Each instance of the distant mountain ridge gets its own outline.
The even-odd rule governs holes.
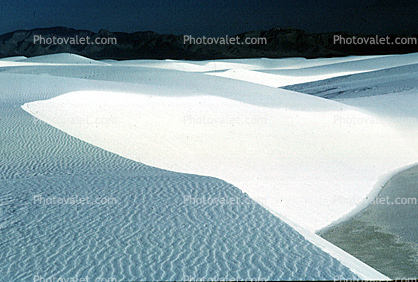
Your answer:
[[[113,32],[102,30],[96,33],[88,30],[79,30],[63,27],[53,27],[28,30],[20,30],[5,34],[0,36],[0,58],[18,56],[30,57],[58,53],[72,53],[95,59],[114,59],[118,60],[135,59],[161,59],[194,60],[217,59],[246,58],[262,58],[304,57],[306,58],[331,57],[353,55],[371,55],[398,54],[418,52],[418,45],[341,45],[333,43],[334,35],[341,35],[347,38],[354,35],[340,32],[326,33],[311,33],[301,30],[290,28],[275,28],[263,31],[251,31],[232,36],[242,39],[263,37],[267,39],[267,44],[261,45],[220,45],[184,44],[183,35],[161,34],[149,31],[131,33]],[[59,37],[64,38],[72,37],[83,38],[89,37],[92,41],[98,38],[117,38],[117,45],[76,45],[66,44],[60,45],[34,44],[34,36],[41,36],[45,38]],[[410,36],[418,38],[417,34]],[[398,36],[392,35],[393,39]]]

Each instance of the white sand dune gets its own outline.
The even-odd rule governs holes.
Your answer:
[[[321,59],[289,58],[277,60],[278,59],[247,59],[225,60],[203,61],[194,61],[190,62],[170,60],[136,60],[117,62],[109,62],[115,66],[145,67],[184,71],[185,72],[205,72],[209,75],[231,78],[274,87],[280,87],[293,84],[321,80],[329,78],[367,71],[368,69],[359,70],[350,68],[346,71],[342,71],[334,68],[330,72],[325,68],[338,64],[353,62],[366,61],[368,65],[370,60],[381,58],[383,56],[349,56],[351,57]],[[301,75],[300,70],[307,68],[317,68],[309,71],[309,74]],[[289,70],[292,73],[288,74]],[[267,73],[270,71],[274,73]]]
[[[104,62],[93,60],[79,55],[73,54],[63,53],[61,54],[56,54],[40,56],[28,58],[18,61],[25,63],[33,63],[52,64],[56,65],[57,64],[74,64],[78,65],[80,64],[84,64],[91,65],[89,64],[98,65],[108,65]]]
[[[171,172],[151,167],[126,159],[74,138],[32,117],[19,108],[20,99],[26,99],[26,94],[21,92],[12,97],[6,92],[0,91],[0,141],[0,281],[69,281],[88,277],[85,281],[115,281],[254,280],[331,280],[335,278],[355,280],[360,279],[346,265],[308,241],[294,229],[257,204],[239,189],[219,179]],[[34,196],[46,198],[57,197],[64,198],[89,197],[92,204],[44,204],[32,201]],[[233,199],[242,204],[230,205],[185,204],[184,196]],[[116,200],[110,204],[93,204],[95,197]],[[36,99],[42,98],[42,94],[33,93]],[[372,277],[382,277],[377,274]]]
[[[418,150],[418,113],[417,109],[418,101],[418,64],[409,65],[347,76],[330,79],[322,81],[295,85],[286,88],[292,90],[334,100],[366,110],[376,116],[376,120],[358,120],[354,119],[345,121],[353,124],[364,123],[377,123],[391,128],[398,131],[410,149]]]
[[[110,65],[104,62],[97,61],[77,55],[73,54],[62,53],[64,54],[57,54],[41,56],[28,58],[21,56],[0,59],[0,68],[5,67],[15,67],[19,66],[23,67],[36,66],[47,66],[45,65],[54,66],[58,66],[75,65],[79,66],[84,65],[92,65],[103,66]]]
[[[159,167],[177,171],[213,176],[223,179],[239,187],[269,207],[277,206],[282,208],[271,208],[312,231],[324,227],[348,212],[367,196],[379,176],[389,171],[416,161],[416,149],[403,145],[405,141],[393,128],[379,124],[366,123],[359,125],[350,123],[350,118],[372,121],[378,117],[357,109],[338,103],[279,89],[274,89],[236,81],[232,84],[226,79],[207,78],[199,74],[185,74],[155,69],[151,72],[155,79],[147,85],[141,85],[137,94],[103,92],[86,92],[70,93],[52,100],[29,104],[31,111],[39,112],[38,117],[79,138],[126,157]],[[80,126],[66,122],[64,126],[58,124],[64,117],[76,119],[88,115],[91,120],[105,120],[109,117],[114,117],[118,124],[100,124],[92,128],[86,124]],[[119,68],[116,81],[144,83],[146,70],[142,69],[137,76],[124,75]],[[328,191],[321,201],[315,196],[321,191]],[[106,70],[104,75],[112,80],[111,68]],[[297,212],[301,204],[306,202],[306,210]],[[300,174],[310,180],[300,184]],[[377,60],[394,61],[379,57],[367,60]],[[242,175],[248,170],[256,170],[247,176]],[[311,215],[314,209],[320,213],[316,216]],[[98,141],[86,139],[83,133]],[[131,137],[124,136],[123,132],[130,132]],[[226,172],[223,167],[235,167]],[[333,207],[331,212],[323,206]],[[298,188],[292,188],[296,182]],[[364,154],[369,156],[365,161]]]
[[[418,63],[418,54],[414,54],[386,56],[378,56],[368,57],[361,59],[363,57],[349,57],[344,60],[332,59],[317,59],[312,61],[320,60],[318,63],[305,63],[293,65],[291,64],[285,64],[286,67],[279,67],[266,69],[258,68],[245,68],[237,67],[217,72],[212,72],[207,74],[247,81],[273,87],[281,87],[294,84],[304,83],[349,75],[354,74],[384,69],[400,66],[410,65]]]
[[[310,75],[300,76],[265,73],[259,71],[240,69],[235,69],[233,70],[228,70],[221,72],[213,72],[206,74],[211,75],[246,81],[262,85],[273,87],[281,87],[294,84],[303,83],[322,80],[338,76],[342,76],[357,73],[359,71],[339,72],[337,73],[331,72],[327,74]]]
[[[365,72],[326,80],[300,84],[292,85],[283,88],[287,89],[335,100],[358,98],[369,96],[397,93],[402,94],[400,93],[418,88],[418,82],[416,78],[418,73],[418,64],[409,64],[407,65],[387,68],[381,70]],[[398,100],[402,103],[402,98]]]
[[[52,69],[47,67],[31,68],[31,73],[53,75],[47,79],[86,83],[81,87],[64,85],[64,95],[48,100],[26,103],[22,108],[32,115],[71,135],[106,150],[145,164],[174,171],[216,177],[235,185],[273,213],[288,222],[307,238],[337,257],[363,278],[383,278],[343,252],[328,245],[306,230],[313,232],[340,220],[362,206],[379,191],[381,182],[387,174],[417,161],[418,152],[404,132],[391,125],[371,122],[380,118],[379,109],[375,112],[312,96],[258,84],[281,85],[311,81],[350,73],[365,72],[411,64],[418,59],[417,54],[398,56],[353,57],[345,59],[322,59],[312,62],[304,59],[227,61],[220,62],[134,61],[121,63],[109,62],[105,67],[93,66],[75,67],[68,57],[60,62],[65,65]],[[24,76],[29,69],[19,67],[12,70],[14,77]],[[234,73],[239,80],[213,76],[215,70],[217,74]],[[367,121],[361,124],[348,122],[353,119]]]
[[[157,60],[137,60],[113,61],[103,60],[113,65],[126,66],[136,66],[169,69],[191,72],[201,72],[222,71],[234,69],[249,70],[266,70],[299,69],[310,67],[329,65],[338,63],[364,60],[382,57],[380,56],[348,56],[350,57],[330,58],[325,59],[321,58],[315,59],[298,58],[270,59],[266,58],[256,59],[228,59],[220,60],[198,61]]]
[[[0,61],[10,61],[8,62],[15,61],[19,61],[27,59],[27,57],[23,56],[16,56],[14,57],[0,58]]]
[[[308,96],[301,99],[303,95],[277,89],[276,107],[261,107],[214,96],[170,97],[108,92],[74,92],[49,100],[27,104],[24,108],[36,113],[36,117],[76,137],[122,156],[154,166],[174,171],[217,177],[238,187],[262,204],[306,228],[312,231],[325,227],[352,210],[367,197],[381,174],[416,161],[417,151],[404,144],[404,140],[392,128],[376,124],[359,125],[340,122],[352,118],[372,121],[375,117],[345,105]],[[87,115],[91,123],[75,124],[70,120],[81,120]],[[97,125],[94,121],[104,121],[112,119],[113,123],[103,122]],[[291,105],[296,101],[300,102],[295,108]]]

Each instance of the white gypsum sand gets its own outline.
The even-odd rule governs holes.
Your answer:
[[[150,82],[131,75],[132,69],[126,70],[125,76],[130,78],[126,86],[136,82],[136,91],[126,91],[123,87],[124,74],[120,67],[117,79],[122,91],[84,91],[72,92],[53,99],[25,104],[23,108],[36,117],[80,139],[125,157],[150,165],[170,170],[217,177],[235,185],[277,215],[312,232],[327,226],[365,204],[365,199],[378,191],[376,184],[383,175],[396,169],[417,162],[417,149],[392,125],[375,123],[379,116],[344,104],[289,91],[238,81],[212,77],[197,73],[191,75],[184,69],[180,72],[159,70],[151,67],[141,68],[142,61],[130,62],[145,74],[151,70],[156,79]],[[372,57],[369,71],[407,62],[402,56]],[[367,71],[363,63],[356,69],[355,63],[365,61],[357,59],[346,68],[352,72]],[[319,71],[320,75],[332,75],[331,61]],[[305,76],[317,77],[319,65],[311,71],[304,69]],[[361,124],[348,122],[353,119],[367,121]],[[171,61],[172,69],[176,69],[176,61]],[[408,55],[408,62],[418,56]],[[232,63],[225,67],[234,68]],[[182,78],[177,83],[175,77]]]
[[[306,96],[306,105],[311,111],[296,110],[291,107],[279,108],[261,107],[223,98],[206,96],[186,97],[167,97],[122,93],[89,91],[69,93],[50,100],[30,103],[25,108],[39,118],[64,131],[85,141],[125,157],[153,166],[174,171],[216,177],[224,180],[243,190],[260,203],[313,232],[330,224],[357,207],[370,193],[379,176],[398,167],[413,163],[416,159],[416,151],[407,146],[394,129],[377,124],[367,124],[359,125],[340,121],[355,119],[371,120],[376,118],[344,105],[314,97]],[[291,100],[300,94],[276,90],[284,93],[276,99]]]
[[[304,151],[294,155],[291,160],[282,158],[287,152],[282,150],[272,151],[267,148],[276,145],[275,139],[279,139],[288,149],[291,144],[299,146],[291,140],[297,136],[288,133],[296,124],[312,132],[312,127],[307,124],[303,126],[300,119],[296,118],[296,123],[289,125],[279,123],[275,126],[264,124],[253,126],[248,131],[248,125],[230,124],[218,127],[185,124],[182,120],[185,116],[177,110],[180,104],[186,105],[196,110],[192,113],[198,119],[204,114],[209,114],[203,110],[206,106],[204,98],[173,98],[161,109],[155,108],[164,98],[101,92],[93,93],[76,92],[71,94],[58,97],[62,102],[50,100],[58,104],[61,111],[55,113],[63,116],[55,116],[54,120],[63,121],[64,125],[51,124],[60,129],[67,124],[76,124],[78,120],[82,125],[95,124],[99,127],[105,126],[107,132],[100,136],[94,129],[84,133],[81,139],[135,160],[166,169],[205,175],[215,176],[235,185],[248,193],[252,197],[270,209],[284,208],[277,212],[307,228],[307,223],[316,219],[324,220],[330,213],[326,210],[334,205],[340,208],[349,202],[348,192],[352,195],[356,192],[361,195],[360,191],[342,185],[346,182],[330,185],[320,177],[320,169],[315,170],[310,167],[320,165],[315,159],[316,151],[310,151],[319,144],[317,140]],[[234,114],[248,115],[245,107],[251,107],[219,98],[209,97],[214,104],[218,98],[227,109],[235,109]],[[94,112],[101,108],[108,108],[104,115],[89,116],[90,121],[82,122],[85,111]],[[324,165],[320,168],[337,178],[341,167],[334,168]],[[37,117],[45,120],[44,111],[35,104],[30,104],[30,111],[37,112]],[[263,135],[267,127],[278,129],[278,135],[271,137]],[[283,110],[279,111],[277,121],[288,119],[289,113]],[[165,114],[157,116],[141,111],[142,108],[148,108]],[[245,128],[246,133],[244,137],[231,129],[233,125],[238,130]],[[229,142],[221,142],[222,136],[212,134],[215,129],[221,135],[228,136]],[[111,107],[106,102],[117,96],[118,104]],[[79,127],[76,132],[66,129],[69,134],[80,137]],[[303,178],[305,173],[310,174],[303,184],[295,178]],[[128,115],[123,117],[117,114],[123,107]],[[337,198],[341,192],[346,193],[346,199]],[[254,170],[258,173],[256,180],[250,172]],[[265,170],[269,166],[273,166],[278,171]],[[316,185],[321,187],[323,191],[310,188]],[[75,107],[72,101],[84,101]],[[316,236],[312,234],[310,240],[317,243],[319,239],[311,240]],[[67,112],[64,105],[71,108],[71,114]],[[287,203],[287,205],[275,206],[274,203]],[[261,118],[270,118],[264,114],[265,109],[259,108],[264,111]],[[120,103],[125,97],[129,103]],[[76,100],[69,101],[67,96],[71,96]],[[155,105],[144,104],[149,100]],[[79,115],[73,114],[76,107]],[[121,122],[129,127],[120,127]],[[125,140],[136,140],[135,144]],[[269,175],[268,181],[261,180]],[[355,166],[353,159],[349,166]],[[273,181],[277,181],[279,185],[274,186]],[[362,187],[355,183],[355,188]],[[291,202],[292,196],[297,200]],[[116,145],[119,151],[113,150]],[[96,122],[101,120],[102,126]],[[310,159],[308,164],[304,158]],[[257,159],[260,154],[263,159]],[[304,236],[310,236],[305,231]],[[257,152],[253,148],[260,148]],[[69,120],[70,115],[74,120]],[[323,158],[322,163],[327,163]],[[362,196],[358,196],[359,202]],[[319,193],[323,193],[320,198]]]

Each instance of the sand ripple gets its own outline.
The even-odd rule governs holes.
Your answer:
[[[146,166],[117,156],[78,140],[32,118],[19,108],[2,103],[0,162],[0,276],[2,281],[33,281],[34,276],[71,278],[88,276],[91,281],[97,278],[115,278],[119,281],[145,280],[248,279],[286,280],[295,279],[333,279],[335,275],[350,279],[358,278],[339,262],[306,240],[297,232],[250,199],[237,188],[218,179],[175,173]],[[42,204],[33,202],[36,195],[46,198],[59,197],[63,198],[82,197],[93,199],[117,199],[115,204]],[[184,197],[203,198],[236,198],[241,204],[226,205],[206,204],[194,205],[184,201]]]

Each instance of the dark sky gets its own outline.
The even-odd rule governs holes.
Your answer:
[[[244,31],[269,29],[277,26],[284,27],[291,26],[312,32],[339,31],[357,32],[383,35],[390,33],[418,33],[418,0],[399,0],[395,1],[383,0],[353,0],[349,1],[337,0],[282,0],[187,0],[183,1],[165,0],[142,1],[138,0],[102,0],[98,1],[88,0],[0,0],[0,34],[20,29],[30,29],[40,27],[62,26],[95,31],[102,29],[127,32],[151,30],[160,33],[186,34],[211,36],[228,34],[233,35]]]

